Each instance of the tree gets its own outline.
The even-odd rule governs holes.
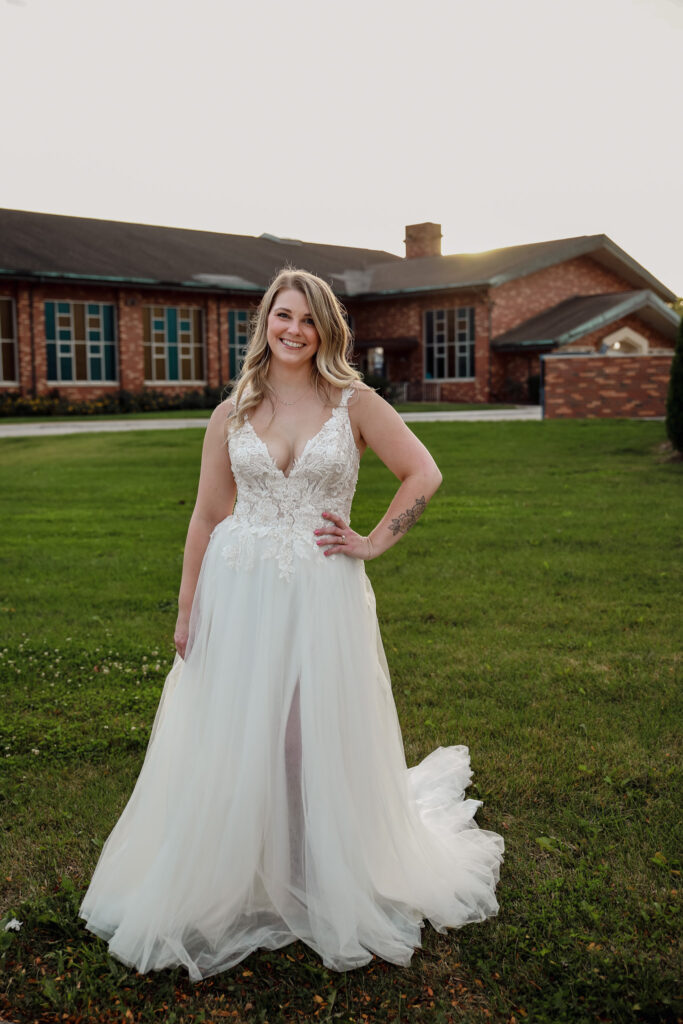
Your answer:
[[[666,428],[667,434],[674,448],[683,454],[683,315],[679,327],[674,357],[672,361],[666,408]]]

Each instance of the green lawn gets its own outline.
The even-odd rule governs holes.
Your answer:
[[[128,413],[94,413],[90,415],[36,416],[13,416],[0,418],[0,424],[5,423],[67,422],[110,420],[117,420],[121,419],[130,420],[163,419],[199,419],[208,420],[211,414],[211,409],[177,409],[169,410]]]
[[[498,403],[466,403],[444,402],[399,402],[394,406],[396,410],[401,413],[410,412],[427,412],[470,411],[496,409],[505,409],[514,408],[513,405]]]
[[[122,418],[130,420],[142,419],[189,418],[209,419],[211,409],[181,409],[176,410],[130,413],[95,413],[90,416],[77,415],[61,416],[17,416],[0,418],[0,424],[5,423],[66,422],[78,420],[118,419]],[[468,411],[472,410],[513,408],[513,406],[497,403],[488,404],[482,403],[435,403],[406,402],[396,404],[395,408],[400,412]]]
[[[680,705],[683,464],[665,457],[663,424],[622,421],[418,425],[414,430],[435,454],[445,481],[420,523],[395,549],[369,563],[409,764],[440,744],[465,743],[471,748],[475,783],[467,793],[484,801],[476,820],[506,837],[498,918],[442,936],[425,928],[423,949],[406,970],[380,962],[342,976],[329,971],[302,944],[253,956],[233,970],[193,986],[181,970],[141,977],[107,957],[105,945],[85,931],[75,914],[104,840],[121,812],[136,778],[172,648],[171,640],[184,537],[198,475],[201,432],[194,430],[0,441],[0,619],[3,639],[0,648],[0,1018],[23,1022],[360,1021],[485,1022],[675,1022],[682,1009],[674,1004],[675,979],[680,975],[678,912],[680,883]],[[380,517],[391,495],[393,478],[370,453],[363,460],[353,525],[365,532]],[[20,932],[3,930],[11,916],[23,922]]]

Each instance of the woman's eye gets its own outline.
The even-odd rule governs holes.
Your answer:
[[[283,312],[281,312],[277,314],[278,316],[278,317],[287,319],[289,315]]]

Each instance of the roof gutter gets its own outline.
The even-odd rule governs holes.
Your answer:
[[[390,297],[398,295],[460,290],[469,291],[480,288],[484,289],[488,288],[489,282],[484,279],[463,284],[446,284],[417,286],[406,288],[389,289],[370,292],[360,292],[352,293],[340,292],[345,298],[360,300]]]
[[[552,347],[559,343],[554,339],[542,339],[540,340],[531,340],[515,342],[511,342],[507,344],[499,345],[492,345],[493,352],[517,351],[521,348],[528,349]]]
[[[101,282],[112,283],[153,284],[159,284],[154,279],[140,278],[130,278],[118,276],[101,275],[66,272],[15,270],[0,268],[0,274],[29,280],[48,281],[57,279]]]
[[[47,283],[62,281],[97,283],[105,285],[129,285],[148,289],[153,288],[165,288],[186,289],[191,288],[196,291],[213,294],[252,292],[264,293],[266,289],[257,285],[223,286],[198,282],[179,282],[156,279],[64,272],[13,270],[0,268],[0,275],[30,282]]]

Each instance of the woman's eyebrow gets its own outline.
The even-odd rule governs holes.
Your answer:
[[[274,312],[280,311],[284,311],[290,313],[293,311],[288,307],[279,306],[274,308]],[[307,311],[302,314],[302,316],[307,317],[311,317],[311,313]]]

